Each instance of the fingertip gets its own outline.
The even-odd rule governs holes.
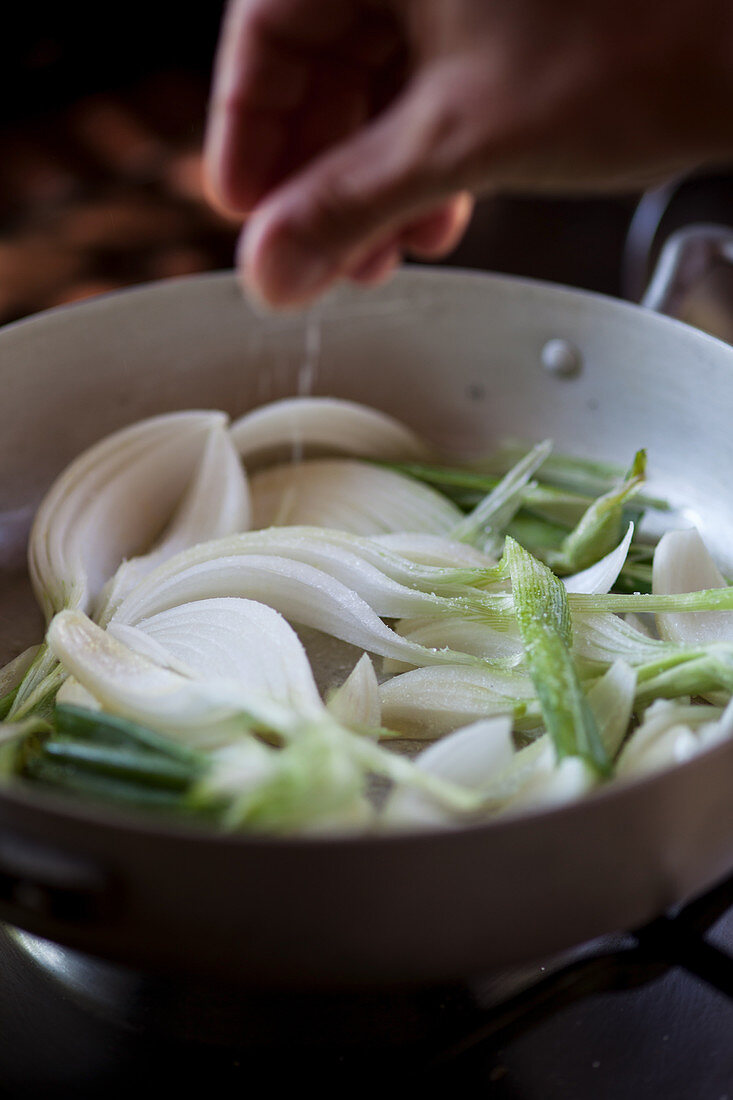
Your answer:
[[[346,272],[348,279],[363,286],[377,286],[382,284],[390,278],[401,262],[401,253],[399,248],[393,240],[375,250],[362,261]]]
[[[458,244],[466,229],[472,215],[474,203],[473,197],[467,192],[461,192],[425,215],[408,224],[400,235],[401,242],[409,251],[422,258],[438,258],[450,251]]]
[[[236,252],[236,260],[241,282],[247,294],[263,306],[279,309],[296,308],[306,305],[323,293],[338,276],[338,271],[325,253],[315,251],[299,240],[289,227],[254,215],[249,221],[239,239]]]
[[[228,216],[248,214],[266,194],[277,176],[277,169],[284,140],[282,128],[277,119],[261,114],[249,113],[241,114],[222,105],[213,106],[204,144],[204,171],[207,196],[214,206]]]

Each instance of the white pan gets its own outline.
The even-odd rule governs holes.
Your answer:
[[[733,741],[661,774],[602,790],[584,801],[556,810],[440,834],[340,839],[270,839],[214,835],[71,802],[28,787],[12,787],[0,793],[0,917],[32,932],[104,957],[143,965],[224,976],[250,986],[321,988],[451,980],[538,957],[608,931],[636,926],[711,884],[733,867]],[[481,454],[502,438],[553,439],[560,450],[621,462],[646,446],[655,490],[666,495],[696,523],[725,570],[733,571],[733,348],[662,315],[593,294],[512,278],[424,269],[402,272],[389,286],[372,293],[341,291],[320,309],[321,346],[314,392],[359,400],[397,415],[450,454]],[[177,408],[223,408],[235,416],[254,405],[296,392],[304,355],[306,318],[263,318],[245,305],[231,273],[160,283],[38,316],[0,331],[3,425],[0,441],[1,511],[0,660],[38,639],[42,626],[19,563],[31,511],[62,466],[93,441],[136,419]]]

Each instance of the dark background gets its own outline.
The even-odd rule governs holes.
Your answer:
[[[212,62],[223,4],[211,2],[186,5],[128,3],[120,8],[101,6],[91,16],[86,5],[32,5],[6,18],[0,66],[0,323],[43,309],[134,283],[230,266],[238,227],[210,209],[203,194],[200,151]],[[610,198],[534,200],[505,196],[481,203],[467,237],[449,263],[529,275],[615,294],[620,292],[621,254],[636,195]]]

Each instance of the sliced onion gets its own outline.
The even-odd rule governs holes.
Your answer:
[[[608,664],[618,659],[622,659],[632,666],[660,659],[671,650],[669,644],[638,630],[633,622],[614,614],[604,613],[578,615],[573,624],[573,650],[576,657],[592,663]]]
[[[278,610],[291,622],[315,628],[367,651],[415,664],[476,663],[476,658],[446,650],[431,650],[402,638],[385,625],[364,599],[328,574],[305,563],[272,556],[247,555],[198,560],[195,550],[190,557],[194,564],[187,565],[188,552],[150,574],[119,606],[112,620],[133,625],[143,619],[181,603],[224,596],[236,596],[259,600]]]
[[[338,579],[360,591],[363,577],[376,580],[374,570],[398,584],[431,594],[453,595],[466,594],[469,586],[478,585],[485,589],[491,567],[485,560],[436,565],[419,562],[392,549],[377,538],[363,537],[339,530],[307,526],[294,526],[247,532],[238,536],[215,540],[191,550],[170,565],[174,572],[182,564],[235,555],[258,555],[269,554],[302,562],[331,573]]]
[[[109,611],[152,570],[176,554],[198,544],[246,530],[250,522],[250,505],[248,483],[237,454],[224,427],[216,425],[210,432],[192,480],[169,525],[152,551],[142,556],[123,562],[103,592],[97,616],[102,619],[108,617]]]
[[[365,653],[357,663],[351,673],[341,686],[332,693],[327,704],[328,710],[338,722],[350,728],[378,728],[381,724],[381,705],[378,680],[370,657]]]
[[[212,683],[202,679],[191,679],[157,664],[126,646],[107,632],[102,630],[79,610],[68,610],[55,616],[48,630],[47,639],[51,650],[62,665],[99,703],[104,710],[126,717],[195,746],[205,748],[227,743],[247,730],[253,720],[268,723],[274,728],[289,724],[290,715],[260,694],[243,693],[236,683],[222,679]]]
[[[34,645],[23,651],[4,666],[0,671],[0,699],[15,689],[23,680],[26,674],[37,657],[40,649],[39,645]]]
[[[424,460],[429,457],[429,449],[416,434],[396,419],[370,407],[350,401],[324,397],[296,397],[273,402],[249,412],[233,423],[230,431],[233,443],[248,466],[275,458],[279,460],[310,454],[314,452],[343,454],[388,460]]]
[[[637,772],[637,766],[644,770],[640,761],[650,753],[657,741],[664,739],[663,743],[666,747],[661,755],[668,757],[668,762],[672,764],[674,738],[667,738],[668,731],[685,729],[692,735],[693,728],[709,722],[712,716],[717,721],[721,713],[719,708],[687,702],[658,699],[645,710],[643,719],[621,750],[617,763],[617,774],[621,776]],[[652,760],[661,759],[660,755],[655,752],[648,758]]]
[[[523,647],[516,628],[501,631],[485,623],[456,614],[439,617],[420,617],[401,620],[395,627],[396,631],[408,640],[430,647],[447,646],[452,649],[474,655],[484,660],[520,660],[523,656]],[[391,665],[383,670],[390,671]]]
[[[634,524],[630,522],[625,536],[616,548],[600,560],[588,568],[571,576],[563,578],[563,582],[568,592],[579,593],[608,593],[615,583],[626,560],[634,532]]]
[[[622,744],[629,726],[634,704],[636,685],[636,673],[623,661],[618,659],[590,689],[587,694],[588,700],[594,715],[599,735],[609,759],[614,760]]]
[[[98,700],[72,676],[68,676],[57,692],[56,699],[56,705],[76,706],[91,710],[101,710],[101,706]]]
[[[513,755],[511,718],[505,715],[490,719],[482,719],[451,734],[422,751],[415,760],[416,766],[422,770],[454,783],[479,791],[494,774],[507,766]],[[423,792],[412,788],[398,787],[393,790],[384,808],[382,821],[389,826],[427,826],[459,824],[461,820]]]
[[[165,525],[188,484],[211,431],[226,422],[225,414],[217,412],[183,412],[152,418],[111,435],[84,452],[59,477],[45,497],[36,516],[29,542],[29,566],[34,589],[48,617],[65,606],[89,609],[122,560],[147,549]]]
[[[669,531],[662,537],[655,550],[653,565],[653,593],[658,594],[673,594],[728,587],[696,529]],[[711,611],[676,614],[669,612],[656,614],[657,627],[661,637],[680,644],[698,646],[720,641],[733,641],[733,611]]]
[[[686,725],[675,725],[668,728],[642,749],[631,752],[619,761],[617,776],[622,777],[646,774],[684,762],[699,752],[701,746],[694,734]]]
[[[496,565],[496,560],[475,547],[443,536],[420,533],[394,532],[394,533],[374,536],[372,541],[417,564],[448,568],[464,566],[471,569],[489,569]]]
[[[302,644],[293,630],[279,613],[260,602],[239,598],[217,598],[180,605],[143,620],[134,628],[127,627],[127,638],[133,629],[157,645],[161,654],[174,658],[176,670],[195,678],[204,678],[211,684],[222,678],[236,682],[244,692],[262,693],[282,705],[291,707],[303,716],[320,714],[322,707],[309,662]],[[152,659],[160,659],[150,652]]]
[[[598,775],[586,760],[573,756],[561,760],[551,769],[538,769],[536,773],[502,808],[502,813],[511,813],[524,812],[531,809],[551,809],[579,799],[587,795],[598,783]]]
[[[545,732],[533,742],[516,752],[509,764],[484,787],[484,812],[488,814],[533,807],[548,806],[579,797],[598,782],[598,778],[581,759],[580,766],[567,767],[567,759],[559,762],[550,736]],[[617,662],[588,692],[588,701],[597,724],[600,737],[610,756],[614,755],[627,728],[634,697],[635,674],[621,662]]]
[[[350,460],[322,459],[278,466],[256,473],[251,480],[253,527],[308,525],[339,529],[362,535],[378,534],[401,531],[443,534],[451,531],[461,517],[461,511],[445,497],[421,482],[388,469]]]
[[[460,666],[448,666],[436,668],[419,668],[395,677],[381,686],[382,720],[386,726],[418,739],[432,739],[483,718],[522,711],[525,702],[534,698],[534,691],[529,677],[516,673]]]

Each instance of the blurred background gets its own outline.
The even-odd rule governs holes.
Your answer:
[[[85,6],[35,4],[6,17],[0,76],[0,323],[135,283],[230,267],[238,227],[207,206],[203,191],[200,152],[211,69],[223,4],[214,0],[182,7],[165,3],[143,4],[133,0],[120,9],[102,9],[91,19]],[[504,196],[480,204],[467,237],[448,263],[536,277],[638,299],[660,244],[673,229],[692,220],[733,222],[733,176],[723,170],[675,183],[647,197],[639,211],[639,194],[589,199],[532,199]],[[693,307],[691,319],[714,330],[719,321],[705,291],[701,319]]]

